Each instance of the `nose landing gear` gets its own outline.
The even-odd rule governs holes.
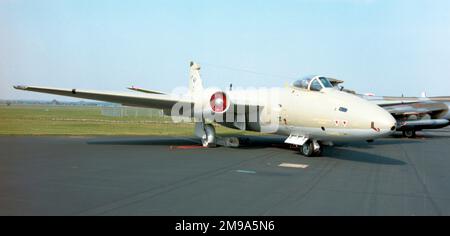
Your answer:
[[[299,148],[300,153],[304,156],[309,157],[314,156],[318,156],[320,155],[322,150],[321,146],[318,141],[319,140],[314,140],[304,136],[292,134],[283,142],[290,144],[298,146]],[[333,146],[332,142],[324,142],[321,144]]]
[[[304,144],[300,146],[300,153],[306,157],[319,156],[321,155],[322,149],[321,145],[315,140],[309,140],[304,143]]]

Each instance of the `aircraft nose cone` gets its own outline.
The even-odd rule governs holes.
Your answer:
[[[375,121],[375,127],[379,129],[382,134],[387,134],[385,135],[392,134],[396,129],[396,121],[394,117],[389,113],[383,110],[379,117],[381,117]]]

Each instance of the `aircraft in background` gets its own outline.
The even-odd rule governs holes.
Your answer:
[[[403,137],[414,138],[416,135],[416,131],[420,131],[426,129],[439,129],[448,126],[450,123],[450,97],[445,96],[433,97],[390,97],[386,96],[380,97],[363,95],[364,98],[382,107],[390,113],[397,121],[396,131],[402,131]]]
[[[26,86],[14,86],[15,89],[45,93],[117,103],[128,106],[163,109],[164,113],[176,117],[180,116],[194,119],[195,125],[195,135],[200,138],[204,147],[214,147],[217,143],[216,131],[213,125],[214,122],[230,128],[275,134],[287,137],[285,142],[290,144],[299,145],[301,153],[305,156],[319,155],[323,145],[332,145],[332,141],[371,140],[389,135],[395,130],[396,121],[387,111],[372,103],[355,95],[340,91],[334,87],[327,77],[319,76],[307,77],[282,88],[271,89],[269,93],[263,93],[259,90],[250,91],[244,90],[225,91],[217,89],[204,89],[200,75],[200,66],[191,61],[189,75],[189,85],[187,93],[182,97],[166,94],[162,92],[131,87],[130,89],[139,93],[125,93],[84,90]]]
[[[450,96],[444,96],[428,97],[423,92],[421,97],[385,96],[376,96],[373,94],[357,94],[354,91],[341,88],[340,90],[355,94],[365,99],[378,105],[388,111],[397,121],[396,128],[397,131],[401,131],[404,137],[413,138],[416,136],[416,131],[420,131],[426,129],[439,129],[448,126],[450,123]],[[337,87],[340,84],[344,82],[336,79],[332,79],[332,84]]]

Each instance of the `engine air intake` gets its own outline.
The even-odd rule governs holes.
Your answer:
[[[224,112],[227,110],[229,103],[227,96],[224,92],[219,92],[221,91],[217,92],[216,92],[211,96],[210,101],[210,106],[213,112],[220,113]]]

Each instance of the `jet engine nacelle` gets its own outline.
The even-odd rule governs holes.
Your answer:
[[[225,92],[221,91],[214,91],[209,97],[209,102],[208,102],[210,110],[215,113],[218,114],[224,113],[229,109],[230,105],[230,99],[228,95]]]
[[[202,117],[202,119],[205,118],[208,120],[212,120],[217,119],[226,113],[232,105],[230,95],[223,91],[219,89],[206,89],[202,91],[201,96],[197,96],[195,100],[195,104],[194,111],[193,115],[198,118]]]

